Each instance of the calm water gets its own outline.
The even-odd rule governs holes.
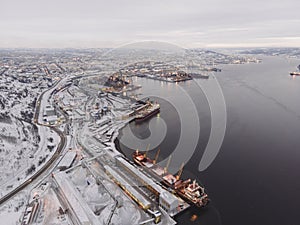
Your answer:
[[[135,134],[136,139],[130,139],[131,146],[120,143],[120,150],[129,157],[134,148],[144,149],[146,141],[159,144],[150,144],[149,156],[153,157],[157,149],[161,149],[159,160],[164,164],[170,154],[173,154],[177,146],[185,146],[176,156],[170,169],[178,169],[178,156],[184,158],[190,149],[196,148],[185,167],[183,176],[196,178],[205,186],[212,201],[210,205],[205,209],[192,208],[176,217],[178,224],[229,225],[293,225],[300,224],[299,210],[300,206],[300,175],[299,171],[300,159],[300,77],[293,79],[287,73],[294,70],[300,62],[277,57],[263,57],[263,63],[259,64],[235,65],[227,65],[222,67],[223,71],[216,76],[222,88],[225,98],[227,114],[227,125],[225,137],[218,156],[204,172],[198,172],[198,166],[210,134],[211,124],[211,118],[208,103],[203,92],[193,81],[180,84],[172,84],[140,78],[134,81],[142,86],[141,97],[150,95],[161,104],[161,114],[150,121],[139,125],[132,123],[120,133],[119,139],[123,140],[131,132]],[[200,134],[195,138],[197,119],[200,125]],[[189,220],[193,214],[198,215],[198,219],[193,222]],[[180,139],[182,130],[186,131],[184,138]],[[205,85],[206,80],[200,80]],[[162,135],[151,135],[154,133]]]

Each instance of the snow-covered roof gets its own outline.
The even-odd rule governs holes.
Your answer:
[[[80,109],[78,109],[74,110],[77,111],[75,112],[81,116],[85,116],[85,112],[84,111]]]
[[[117,156],[116,159],[124,165],[133,173],[138,177],[143,180],[143,181],[149,185],[159,193],[163,192],[164,190],[161,186],[155,183],[152,179],[148,177],[132,165],[123,158],[124,157]]]
[[[69,168],[72,164],[76,156],[77,155],[75,151],[68,151],[60,162],[59,165],[60,168]]]
[[[96,124],[99,125],[103,125],[111,121],[111,119],[107,117],[106,118],[102,118],[102,119],[96,121]]]
[[[160,199],[162,199],[170,205],[171,205],[178,202],[178,199],[172,194],[167,191],[163,191],[160,195]]]
[[[59,118],[55,115],[50,116],[46,117],[46,120],[49,122],[54,122]]]
[[[150,206],[151,204],[151,202],[149,201],[143,196],[130,184],[124,179],[114,170],[110,167],[106,165],[104,166],[107,172],[111,174],[114,178],[115,179],[119,182],[122,187],[124,188],[140,202],[145,208]]]
[[[93,213],[89,207],[80,194],[74,187],[67,176],[64,172],[62,172],[54,174],[54,177],[57,183],[68,201],[69,204],[72,209],[76,215],[76,216],[80,222],[80,224],[88,225],[92,224],[89,218],[91,216],[93,216]]]

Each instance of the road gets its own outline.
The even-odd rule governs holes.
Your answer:
[[[41,105],[41,101],[44,95],[49,90],[45,90],[39,97],[36,104],[36,108],[34,118],[34,123],[41,126],[47,126],[55,132],[60,136],[60,142],[57,147],[56,151],[52,156],[45,164],[42,168],[16,188],[12,191],[4,196],[0,199],[0,205],[7,201],[15,195],[26,187],[33,181],[35,180],[41,175],[48,170],[53,163],[58,159],[66,144],[66,137],[63,132],[56,127],[53,127],[39,123],[38,119],[39,117],[40,109]],[[59,81],[55,86],[54,87],[58,85]]]

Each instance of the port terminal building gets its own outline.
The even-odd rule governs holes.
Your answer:
[[[117,156],[115,157],[117,165],[121,167],[127,171],[135,178],[139,180],[142,184],[144,186],[153,193],[156,197],[158,201],[160,207],[164,209],[167,213],[171,215],[175,215],[178,210],[180,203],[178,197],[171,193],[165,189],[159,184],[157,183],[151,178],[146,175],[121,156]]]
[[[75,224],[86,225],[98,224],[99,222],[90,208],[86,202],[76,188],[72,185],[70,180],[65,172],[60,172],[53,174],[53,176],[54,180],[58,187],[62,195],[67,201],[69,210],[75,223]]]
[[[76,151],[67,151],[66,153],[60,162],[58,166],[58,167],[61,171],[64,170],[65,170],[71,167],[75,160],[77,155]]]

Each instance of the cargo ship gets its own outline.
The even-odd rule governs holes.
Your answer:
[[[137,113],[135,116],[135,122],[137,123],[142,122],[155,115],[160,112],[160,105],[156,103],[154,103],[148,102],[145,108]]]
[[[298,72],[291,72],[290,75],[293,76],[300,76],[300,71]]]
[[[300,65],[297,66],[298,71],[292,72],[290,72],[290,75],[293,76],[300,76]]]
[[[154,160],[147,157],[147,152],[145,153],[139,152],[138,150],[133,153],[133,159],[135,163],[141,166],[155,178],[159,180],[165,186],[184,199],[185,201],[198,207],[203,207],[207,205],[210,201],[207,194],[205,192],[204,188],[201,186],[194,180],[189,179],[185,180],[180,179],[183,169],[183,163],[177,175],[175,176],[167,172],[168,167],[170,162],[170,157],[165,168],[162,168],[160,165],[156,164],[159,152],[157,152]]]

